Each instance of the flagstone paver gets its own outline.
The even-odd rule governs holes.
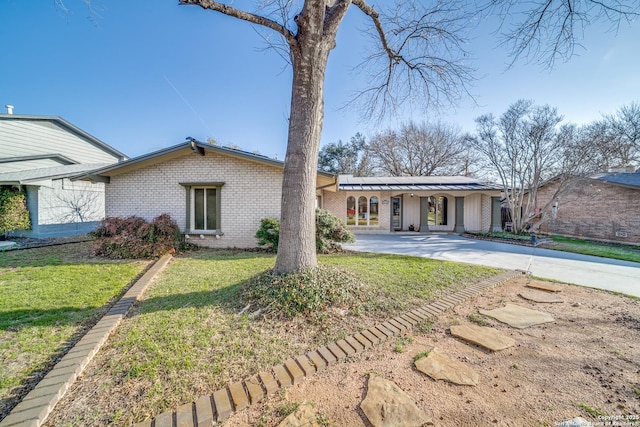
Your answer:
[[[295,411],[287,416],[277,427],[321,427],[317,420],[316,414],[313,407],[310,403],[304,402],[297,407]]]
[[[527,287],[542,290],[549,292],[560,292],[564,289],[564,285],[560,285],[552,282],[532,281],[534,282],[531,282],[526,285]]]
[[[545,292],[540,292],[536,291],[532,292],[523,291],[519,293],[519,296],[525,299],[533,302],[542,303],[562,303],[565,301],[561,298],[556,296],[556,295]]]
[[[419,407],[412,398],[393,382],[371,374],[368,381],[366,398],[361,402],[360,407],[370,423],[375,427],[392,426],[420,427],[424,425],[433,424],[427,413]]]
[[[514,346],[516,343],[514,339],[508,337],[494,329],[487,327],[483,327],[475,325],[451,325],[450,330],[451,334],[464,340],[488,349],[492,351],[499,351]]]
[[[471,368],[463,363],[451,359],[433,349],[427,356],[419,359],[413,363],[418,371],[422,372],[435,380],[445,380],[458,385],[463,385],[476,386],[479,381],[479,374]]]
[[[553,322],[554,318],[548,314],[527,308],[512,304],[505,304],[507,306],[489,311],[480,309],[479,311],[481,314],[489,316],[509,325],[513,327],[521,329],[545,323]]]

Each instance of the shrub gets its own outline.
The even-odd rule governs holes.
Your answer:
[[[156,258],[168,252],[172,252],[180,248],[181,234],[177,225],[168,214],[162,214],[151,222],[147,222],[142,218],[134,216],[126,218],[111,217],[104,220],[101,225],[92,234],[95,239],[93,250],[94,254],[117,259],[140,258]]]
[[[366,299],[365,285],[358,281],[356,277],[350,273],[333,267],[319,265],[319,266],[299,272],[281,275],[277,275],[270,270],[254,277],[243,285],[243,294],[245,299],[266,312],[285,317],[293,317],[298,314],[310,315],[319,313],[332,306],[336,307],[355,308],[362,304]]]
[[[255,237],[259,239],[257,244],[261,246],[266,246],[269,250],[277,251],[279,239],[279,232],[280,224],[278,220],[274,218],[262,218],[260,227],[256,233]]]
[[[0,187],[0,232],[5,236],[12,231],[20,229],[29,229],[31,226],[29,215],[26,205],[26,201],[25,192],[7,187]]]
[[[355,237],[340,219],[328,211],[321,209],[316,209],[316,248],[318,253],[329,253],[341,249],[340,243],[355,242]]]
[[[354,235],[345,225],[341,220],[331,213],[322,209],[316,209],[316,248],[318,253],[329,253],[340,249],[339,243],[350,242],[356,241]],[[265,246],[270,250],[277,251],[279,239],[280,222],[274,218],[263,218],[260,227],[256,233],[256,238],[258,238],[258,245]]]

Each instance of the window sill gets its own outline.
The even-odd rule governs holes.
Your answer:
[[[183,235],[188,236],[198,236],[202,235],[207,236],[211,235],[214,236],[222,236],[225,234],[221,231],[201,230],[189,230],[191,231],[184,232]]]

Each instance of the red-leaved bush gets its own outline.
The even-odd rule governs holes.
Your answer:
[[[104,220],[99,228],[91,234],[95,239],[92,250],[94,254],[116,259],[147,258],[157,258],[168,252],[175,252],[181,245],[181,233],[175,221],[167,214],[163,214],[148,222],[139,217],[133,216],[127,218],[111,217]]]

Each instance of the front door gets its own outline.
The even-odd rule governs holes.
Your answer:
[[[430,197],[420,197],[420,227],[419,232],[425,232],[429,231],[428,223],[429,223],[430,199]]]
[[[402,201],[401,197],[391,197],[391,229],[394,231],[400,231],[402,228]]]

